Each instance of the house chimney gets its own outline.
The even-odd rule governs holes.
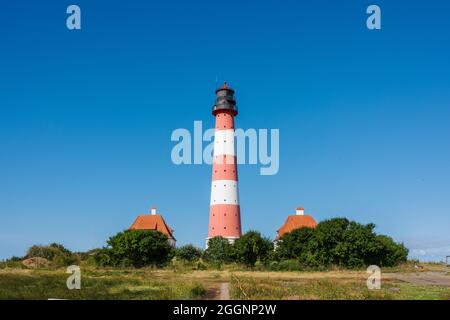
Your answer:
[[[302,207],[300,207],[296,209],[296,215],[304,215],[304,208]]]
[[[151,210],[151,215],[156,215],[157,213],[157,208],[156,207],[152,207]]]

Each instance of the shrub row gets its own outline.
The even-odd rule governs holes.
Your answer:
[[[336,218],[320,222],[315,229],[307,228],[298,229],[284,235],[277,241],[275,246],[266,238],[262,237],[258,232],[250,231],[232,245],[225,239],[221,238],[210,239],[209,246],[204,255],[207,261],[217,264],[232,262],[242,263],[253,268],[258,261],[258,266],[263,266],[271,270],[299,270],[309,268],[320,269],[334,266],[348,268],[359,268],[371,265],[377,265],[381,267],[394,266],[407,261],[408,249],[402,244],[397,243],[390,237],[383,235],[378,235],[374,232],[375,224],[364,225],[344,218]]]
[[[192,245],[186,245],[176,249],[169,245],[167,236],[157,231],[129,230],[121,232],[109,238],[106,247],[85,253],[74,254],[61,245],[53,243],[47,246],[32,246],[27,253],[26,258],[37,257],[45,258],[55,266],[66,266],[72,264],[78,260],[90,261],[99,266],[125,267],[166,266],[174,257],[179,261],[196,264],[204,268],[203,261],[216,267],[229,263],[243,264],[247,267],[278,271],[284,270],[289,271],[308,269],[322,269],[334,266],[348,268],[358,268],[374,264],[381,267],[394,266],[407,261],[408,250],[401,244],[394,242],[392,238],[384,235],[377,235],[374,231],[375,225],[371,224],[364,225],[344,218],[336,218],[320,222],[315,229],[307,228],[298,229],[282,236],[275,244],[255,230],[246,233],[232,245],[226,238],[218,237],[209,240],[208,248],[204,251]]]

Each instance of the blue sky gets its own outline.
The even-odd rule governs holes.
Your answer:
[[[442,1],[236,1],[47,1],[31,2],[20,0],[2,3],[0,18],[0,259],[23,254],[30,245],[59,242],[74,250],[85,250],[104,245],[107,238],[131,225],[137,215],[156,205],[174,231],[179,244],[190,243],[202,246],[207,233],[211,167],[206,165],[176,166],[171,163],[171,132],[178,128],[193,129],[193,120],[202,120],[205,127],[214,125],[211,108],[217,83],[226,80],[236,91],[240,112],[235,124],[241,128],[274,128],[280,130],[280,172],[275,176],[259,176],[259,166],[240,166],[239,171],[243,230],[255,229],[273,238],[288,215],[300,204],[319,221],[341,215],[364,223],[375,222],[378,231],[406,243],[414,257],[436,260],[450,253],[450,147],[450,26],[448,22],[449,3]],[[382,31],[370,31],[365,27],[366,9],[369,4],[378,4],[382,11]],[[66,8],[71,4],[80,5],[82,13],[82,31],[69,31],[65,26]]]

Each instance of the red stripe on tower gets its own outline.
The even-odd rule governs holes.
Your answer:
[[[216,103],[212,110],[216,120],[213,167],[212,178],[209,226],[207,244],[210,239],[218,236],[222,236],[232,242],[241,237],[241,226],[237,166],[235,147],[234,130],[234,118],[238,113],[234,96],[234,92],[225,82],[223,86],[216,91]]]

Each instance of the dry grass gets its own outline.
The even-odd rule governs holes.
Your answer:
[[[285,277],[281,278],[273,277],[250,277],[236,276],[232,277],[231,288],[231,295],[233,299],[266,300],[367,300],[385,299],[392,300],[396,299],[400,300],[419,299],[449,299],[450,295],[450,288],[435,286],[419,286],[397,281],[386,279],[382,281],[382,288],[379,290],[369,290],[366,285],[366,278],[354,277],[354,273],[349,274],[344,277],[337,277],[335,274],[323,277],[323,274],[314,276],[310,275],[303,277]]]
[[[0,271],[0,299],[47,299],[51,298],[64,299],[124,299],[161,300],[196,299],[201,297],[205,292],[205,288],[201,281],[184,277],[178,277],[173,272],[162,277],[151,270],[114,270],[82,269],[81,280],[81,290],[67,290],[66,281],[69,274],[66,274],[64,269],[52,270],[17,270],[5,269]]]
[[[67,289],[66,280],[69,275],[65,273],[65,269],[34,269],[8,268],[0,269],[0,299],[46,299],[50,298],[73,299],[154,299],[158,300],[185,299],[199,299],[204,298],[209,289],[219,287],[221,283],[230,282],[231,299],[397,299],[450,299],[450,289],[437,286],[419,286],[396,280],[392,277],[383,277],[381,290],[373,291],[367,289],[366,282],[368,275],[365,270],[334,270],[323,272],[270,272],[239,270],[233,267],[221,271],[213,270],[202,271],[187,268],[165,269],[146,268],[142,269],[127,269],[97,268],[82,266],[82,289],[73,291]],[[419,270],[407,265],[388,271],[403,274]],[[423,271],[434,270],[440,266],[426,266]]]

